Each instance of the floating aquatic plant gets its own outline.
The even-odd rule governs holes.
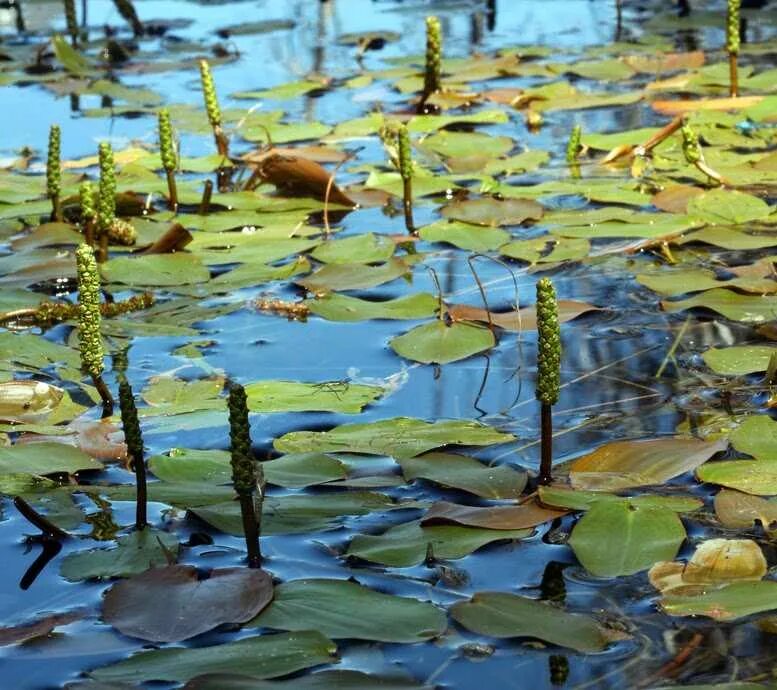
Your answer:
[[[78,330],[79,344],[82,367],[91,377],[103,402],[104,416],[112,415],[113,399],[102,377],[104,352],[100,327],[101,321],[100,306],[100,281],[93,249],[84,243],[76,251],[76,258],[78,281]]]
[[[233,485],[240,501],[241,513],[248,556],[249,568],[261,568],[261,553],[259,540],[264,481],[261,466],[257,464],[252,454],[246,390],[236,382],[230,386],[228,402],[231,448],[231,461]],[[258,491],[256,505],[253,495]]]
[[[737,63],[740,46],[740,0],[728,0],[727,5],[726,34],[726,48],[729,59],[729,74],[730,78],[729,93],[731,97],[738,97],[738,68]]]
[[[541,460],[539,476],[539,484],[549,484],[552,478],[552,406],[558,401],[560,389],[560,372],[561,350],[560,328],[555,290],[550,279],[544,278],[539,280],[536,286],[536,315],[538,335],[538,366],[536,396],[541,404]]]
[[[147,497],[146,472],[143,441],[137,411],[131,386],[124,378],[119,384],[119,401],[121,413],[121,417],[127,451],[135,473],[136,481],[136,516],[135,527],[139,530],[144,528],[147,524]]]
[[[213,131],[218,153],[224,157],[228,156],[228,141],[222,126],[222,117],[216,90],[209,63],[205,60],[200,60],[199,64],[203,96],[208,119]]]
[[[51,221],[62,221],[62,214],[60,201],[61,185],[61,164],[60,160],[61,148],[61,131],[59,125],[51,125],[49,135],[47,165],[46,172],[47,194],[52,204]]]
[[[161,162],[166,174],[168,189],[168,207],[172,210],[176,210],[178,205],[178,199],[176,182],[175,177],[175,171],[177,167],[177,158],[172,126],[169,110],[165,108],[160,110],[158,116],[159,141]]]

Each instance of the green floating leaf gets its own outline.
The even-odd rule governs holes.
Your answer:
[[[449,325],[439,319],[429,323],[421,325],[402,335],[394,338],[390,342],[391,348],[401,356],[416,362],[445,364],[463,359],[492,348],[496,343],[493,333],[490,329],[469,323],[457,322]]]
[[[405,507],[395,503],[385,494],[366,491],[350,491],[343,492],[311,495],[265,496],[261,522],[262,534],[269,535],[314,532],[330,529],[340,523],[344,517],[362,515]],[[226,502],[195,507],[191,510],[199,517],[224,533],[243,536],[243,525],[239,502],[231,500]]]
[[[105,280],[109,282],[121,283],[132,286],[147,286],[174,287],[180,285],[189,285],[207,282],[210,278],[210,272],[196,256],[180,253],[115,258],[101,264],[100,270]]]
[[[404,476],[408,481],[419,478],[425,479],[446,486],[461,489],[484,498],[497,499],[517,499],[522,493],[527,481],[527,472],[519,471],[507,466],[488,466],[472,458],[460,455],[443,453],[430,453],[413,458],[404,458],[399,460]]]
[[[485,545],[498,540],[515,540],[527,537],[533,533],[532,529],[509,530],[495,530],[445,525],[422,527],[417,521],[396,526],[377,536],[369,535],[357,535],[352,539],[346,555],[392,567],[408,567],[416,565],[424,561],[431,546],[434,557],[445,560],[463,558]]]
[[[723,486],[741,491],[745,493],[762,496],[768,496],[777,495],[777,461],[773,458],[761,460],[738,460],[709,463],[699,468],[696,473],[699,480]]]
[[[444,217],[472,224],[496,227],[504,225],[519,225],[528,220],[540,220],[545,212],[543,206],[533,200],[517,198],[502,200],[494,197],[451,202],[441,209],[441,213]]]
[[[335,293],[328,293],[319,298],[306,300],[304,304],[308,306],[311,312],[330,321],[349,322],[356,322],[375,319],[413,320],[427,318],[434,315],[439,306],[438,299],[429,293],[418,293],[382,302],[377,302]]]
[[[411,268],[407,262],[401,259],[394,258],[383,264],[375,266],[359,264],[332,264],[326,265],[312,274],[295,282],[314,294],[333,291],[364,289],[375,287],[386,283],[408,274]]]
[[[307,383],[291,381],[259,381],[245,386],[250,411],[263,413],[320,411],[321,412],[338,412],[346,414],[358,414],[368,405],[381,398],[385,391],[382,387],[334,381],[318,383]]]
[[[51,366],[64,366],[76,369],[80,369],[80,357],[78,350],[51,341],[41,336],[26,333],[22,334],[6,331],[0,333],[0,361],[12,363],[21,366],[36,369],[40,369]]]
[[[445,612],[432,604],[409,598],[380,593],[359,584],[345,580],[305,579],[284,583],[276,587],[272,604],[248,625],[294,631],[315,629],[334,639],[341,638],[371,640],[398,643],[413,643],[437,637],[442,634],[447,626]]]
[[[324,671],[306,675],[283,681],[261,681],[255,678],[230,674],[208,674],[192,679],[182,690],[435,690],[430,685],[419,685],[414,679],[375,676],[357,671],[344,670],[342,671]]]
[[[43,475],[55,473],[63,473],[72,474],[84,470],[98,470],[103,468],[102,464],[74,446],[53,442],[17,444],[12,446],[0,446],[0,475],[18,474]]]
[[[142,399],[150,405],[139,410],[141,417],[178,415],[205,410],[226,410],[226,401],[221,395],[224,385],[224,380],[221,376],[190,381],[186,381],[168,376],[159,376],[152,379],[147,387],[141,392]]]
[[[61,564],[61,575],[67,580],[72,582],[89,579],[105,579],[117,577],[126,577],[144,572],[150,568],[162,566],[168,563],[167,554],[177,557],[179,546],[177,535],[146,528],[118,538],[116,547],[77,552],[67,555]]]
[[[419,237],[428,242],[437,242],[450,244],[467,251],[484,252],[493,250],[508,242],[510,236],[508,232],[499,228],[486,227],[458,221],[441,220],[423,227],[419,231]]]
[[[737,451],[751,455],[759,460],[777,460],[777,423],[769,415],[750,415],[744,419],[740,425],[731,434],[730,438],[732,444]]]
[[[94,69],[89,61],[74,48],[70,44],[62,35],[54,35],[52,38],[52,44],[57,59],[67,71],[75,75],[84,75],[89,73]]]
[[[477,592],[469,601],[458,602],[451,607],[451,617],[465,628],[478,634],[499,638],[526,637],[536,638],[552,644],[572,649],[579,652],[590,653],[601,651],[607,647],[610,640],[595,620],[585,615],[569,613],[553,605],[513,594],[497,592]]]
[[[485,446],[508,442],[515,439],[511,434],[500,432],[490,426],[468,421],[447,421],[429,422],[412,418],[400,417],[371,423],[342,425],[326,432],[301,431],[289,433],[275,440],[274,446],[278,451],[286,453],[307,452],[347,452],[394,456],[398,458],[413,457],[442,446],[455,445]]]
[[[318,245],[312,253],[312,257],[321,262],[329,264],[369,264],[387,261],[393,254],[396,247],[395,243],[389,238],[383,235],[376,235],[372,233],[365,233],[345,238],[328,240]]]
[[[751,345],[753,346],[735,346],[723,348],[711,348],[701,355],[708,367],[719,374],[733,376],[737,376],[766,371],[771,357],[777,353],[777,347]]]
[[[564,237],[593,239],[618,238],[652,239],[667,236],[673,236],[702,225],[703,221],[688,216],[664,213],[655,213],[650,219],[643,223],[634,219],[634,222],[616,221],[608,221],[583,225],[565,225],[553,228],[553,233]]]
[[[745,295],[721,288],[715,288],[681,301],[661,301],[661,308],[668,312],[672,312],[701,307],[715,311],[732,320],[750,323],[761,323],[777,319],[777,297],[773,296]]]
[[[688,213],[714,225],[736,225],[754,221],[763,220],[771,214],[772,210],[768,204],[758,197],[734,190],[714,189],[699,196],[692,198],[688,205]]]
[[[633,574],[649,568],[657,562],[674,559],[686,535],[683,525],[675,512],[668,508],[636,505],[627,500],[617,502],[600,502],[593,505],[583,516],[574,528],[569,543],[578,559],[591,574],[600,577],[615,577]]]
[[[319,632],[305,631],[285,634],[264,635],[213,646],[193,648],[170,648],[137,653],[125,660],[90,672],[91,677],[103,682],[129,682],[134,683],[156,681],[184,682],[200,674],[223,672],[246,674],[259,679],[279,677],[316,665],[335,662],[337,649],[335,644]]]
[[[420,146],[424,149],[436,153],[447,158],[454,158],[476,155],[486,155],[490,157],[498,157],[506,154],[513,149],[515,142],[509,137],[496,137],[480,132],[462,132],[443,130],[425,138]]]
[[[622,502],[624,498],[613,494],[594,491],[577,490],[562,486],[551,485],[549,486],[539,486],[538,491],[541,502],[546,505],[584,511],[601,502]],[[688,496],[670,496],[649,494],[626,498],[630,504],[637,506],[666,508],[681,513],[695,511],[703,506],[702,500]]]
[[[777,582],[773,581],[734,582],[721,588],[696,596],[666,596],[658,603],[664,612],[674,616],[705,616],[720,621],[729,621],[757,613],[777,609]]]

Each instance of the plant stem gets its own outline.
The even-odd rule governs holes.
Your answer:
[[[178,205],[178,199],[177,188],[174,171],[170,170],[166,170],[166,175],[169,195],[168,204],[168,208],[173,211],[177,211]]]
[[[205,183],[201,200],[198,211],[198,215],[207,215],[209,212],[213,189],[213,182],[210,180],[206,180]]]
[[[147,484],[145,460],[141,457],[133,457],[133,467],[136,479],[136,515],[135,528],[140,531],[147,526]]]
[[[412,195],[412,178],[408,177],[403,177],[403,204],[405,223],[407,231],[412,234],[416,233],[413,216]]]
[[[541,460],[538,481],[540,485],[546,485],[552,483],[552,405],[543,402],[541,405]]]
[[[93,382],[103,403],[103,409],[102,418],[105,419],[113,415],[114,400],[110,392],[101,375],[92,375]]]
[[[729,95],[733,98],[738,97],[738,78],[737,53],[729,52],[729,64],[730,86]]]
[[[238,494],[240,504],[243,527],[246,543],[248,558],[248,568],[261,568],[261,553],[259,539],[259,526],[253,497],[251,493],[242,492]]]
[[[24,499],[20,495],[13,498],[14,505],[24,518],[47,535],[53,538],[61,540],[68,539],[70,535],[52,523],[46,518],[39,513]]]

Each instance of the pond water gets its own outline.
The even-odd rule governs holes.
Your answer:
[[[659,102],[727,97],[726,2],[700,3],[681,19],[673,3],[590,0],[352,0],[140,1],[134,4],[148,34],[135,39],[111,1],[75,2],[83,28],[78,55],[68,43],[62,2],[17,0],[0,6],[0,250],[2,381],[35,379],[63,388],[66,396],[49,416],[6,420],[0,458],[0,653],[3,688],[30,688],[281,688],[662,687],[666,686],[765,687],[775,678],[775,513],[777,438],[769,414],[775,399],[768,375],[775,319],[777,4],[743,3],[739,72],[743,104],[687,110],[709,165],[723,177],[723,188],[685,160],[679,132],[644,159],[632,153],[678,112]],[[94,386],[79,370],[76,322],[30,324],[6,314],[45,299],[74,302],[79,178],[99,176],[94,154],[104,140],[116,151],[120,211],[137,229],[136,247],[151,244],[177,220],[193,235],[190,246],[178,254],[141,255],[116,245],[102,268],[103,290],[116,301],[147,290],[156,298],[151,308],[103,320],[108,388],[125,376],[136,393],[151,476],[149,522],[199,573],[245,565],[245,548],[229,483],[226,384],[232,380],[248,387],[254,454],[269,466],[262,553],[277,586],[268,624],[226,625],[170,644],[123,634],[106,620],[102,601],[118,565],[83,561],[135,532],[134,476],[122,454],[119,418],[102,422]],[[482,308],[481,285],[492,311],[532,319],[536,281],[550,276],[561,301],[561,392],[553,413],[557,495],[542,495],[557,512],[540,519],[469,517],[370,542],[392,527],[418,521],[442,502],[474,507],[541,509],[534,496],[540,451],[536,332],[531,322],[496,331],[496,342],[449,359],[401,356],[396,338],[436,319],[439,299],[446,304],[445,334],[463,326],[488,334],[485,311],[475,325],[456,316],[453,304]],[[241,192],[251,173],[242,156],[265,149],[268,136],[287,155],[316,156],[360,206],[328,209],[320,191],[299,197],[268,185]],[[754,572],[710,576],[660,593],[651,565],[690,559],[698,546],[720,538],[756,545]],[[416,163],[415,238],[406,231],[399,183],[380,127],[408,119]],[[445,41],[439,115],[415,116],[428,15],[439,17]],[[169,106],[181,156],[179,215],[165,209],[167,188],[157,155],[157,110]],[[230,143],[233,170],[218,156],[203,109],[198,60],[210,60]],[[319,305],[343,295],[376,305],[421,294],[427,307],[401,316],[357,320]],[[65,223],[47,223],[46,145],[52,123],[61,126]],[[24,519],[11,502],[19,494],[71,535],[59,551]],[[312,578],[334,581],[334,604],[304,593],[284,610],[282,585]],[[378,424],[398,417],[466,425],[427,439],[428,428]],[[278,639],[278,651],[219,653],[237,641]],[[166,668],[153,648],[207,648]],[[358,439],[308,435],[348,424],[368,424]],[[381,603],[336,588],[349,581],[393,597]],[[514,596],[488,614],[476,608],[484,592]],[[572,463],[602,447],[613,455],[602,467]],[[575,124],[583,129],[582,148],[569,163],[566,143]],[[208,215],[199,214],[204,180],[218,182]],[[294,630],[318,630],[316,644],[278,637]],[[258,382],[303,382],[303,392],[262,388]],[[54,614],[65,614],[31,635],[19,627]],[[53,556],[36,577],[27,570],[44,550]],[[428,450],[476,458],[465,468]],[[399,597],[436,605],[399,612]],[[108,41],[127,58],[105,63]],[[234,671],[233,679],[204,677],[207,671]],[[483,476],[493,469],[495,489],[483,491]],[[271,463],[292,452],[293,470]],[[612,165],[601,160],[619,146],[621,155]],[[646,452],[637,439],[665,443]],[[541,600],[545,609],[523,609],[527,600]],[[285,318],[294,304],[307,318]]]

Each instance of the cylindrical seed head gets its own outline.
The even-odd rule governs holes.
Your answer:
[[[124,246],[131,246],[135,244],[137,237],[137,232],[134,226],[128,221],[118,218],[114,218],[108,229],[108,236],[110,242]]]
[[[92,221],[96,219],[97,215],[95,192],[93,184],[89,181],[83,181],[79,188],[79,200],[82,218],[84,222]]]
[[[214,83],[209,64],[206,60],[200,60],[200,68],[201,82],[205,106],[208,119],[212,127],[220,127],[222,123],[221,112]]]
[[[93,377],[99,377],[103,370],[103,346],[100,331],[101,318],[100,309],[100,283],[97,266],[93,251],[88,245],[81,244],[76,251],[76,257],[78,281],[78,332],[81,360],[83,369]]]
[[[734,55],[738,54],[740,46],[740,0],[728,0],[727,7],[726,45],[727,52]]]
[[[685,123],[681,129],[683,141],[682,146],[683,153],[687,162],[694,166],[702,160],[702,153],[698,137],[689,124]]]
[[[144,454],[143,440],[133,393],[131,386],[126,380],[121,380],[119,387],[119,399],[122,423],[127,449],[130,456],[137,462],[143,462]]]
[[[228,404],[231,448],[231,460],[233,484],[237,493],[252,493],[256,487],[256,471],[251,449],[250,429],[246,394],[244,389],[240,384],[234,383],[229,388]]]
[[[413,166],[411,145],[407,128],[405,124],[399,124],[397,131],[397,141],[399,161],[399,168],[402,178],[406,180],[412,178],[412,170]]]
[[[582,145],[581,144],[582,130],[580,124],[575,124],[571,132],[568,141],[566,151],[566,158],[567,162],[572,163],[576,162]]]
[[[560,374],[561,348],[560,329],[555,291],[552,283],[548,278],[543,278],[536,284],[536,316],[538,335],[538,368],[536,396],[540,402],[551,405],[555,404],[558,400],[560,388]]]
[[[424,93],[428,95],[440,90],[441,86],[442,33],[440,23],[437,17],[431,16],[426,18],[426,53],[425,68]]]
[[[46,173],[47,179],[47,191],[49,198],[54,199],[60,194],[61,188],[61,164],[60,160],[61,150],[61,131],[59,125],[52,125],[49,132],[48,153]]]
[[[158,119],[159,135],[160,156],[163,167],[166,171],[171,172],[176,171],[177,163],[173,133],[169,110],[165,108],[159,111]]]
[[[99,158],[100,176],[97,207],[97,225],[100,233],[107,233],[115,217],[116,207],[116,182],[114,156],[111,145],[107,142],[100,142],[99,147]]]

